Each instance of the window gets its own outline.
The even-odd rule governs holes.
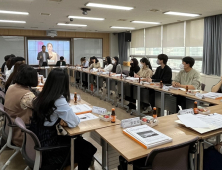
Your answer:
[[[139,59],[145,56],[149,57],[152,67],[157,67],[156,60],[157,55],[163,53],[169,56],[168,64],[171,68],[175,70],[179,70],[179,66],[182,62],[182,58],[186,56],[192,56],[195,60],[195,64],[193,68],[200,72],[202,71],[203,44],[204,26],[204,19],[198,19],[194,20],[169,24],[161,26],[157,26],[144,29],[144,31],[138,30],[138,32],[134,31],[132,32],[131,55],[135,55]],[[133,39],[138,39],[136,40]]]

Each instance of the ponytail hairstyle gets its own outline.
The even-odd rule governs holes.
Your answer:
[[[140,62],[145,63],[148,67],[148,68],[152,70],[152,67],[149,60],[148,59],[144,57],[144,58],[141,59]]]

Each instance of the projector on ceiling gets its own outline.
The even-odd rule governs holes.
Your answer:
[[[57,31],[53,30],[47,30],[46,33],[47,36],[53,37],[57,36]]]

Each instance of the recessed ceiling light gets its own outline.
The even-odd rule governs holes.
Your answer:
[[[26,21],[22,21],[8,20],[0,20],[0,22],[9,23],[26,23]]]
[[[94,7],[107,8],[113,9],[126,10],[131,10],[135,8],[133,7],[120,6],[112,5],[102,4],[96,3],[87,3],[86,6]]]
[[[68,16],[68,18],[80,19],[91,20],[104,20],[104,18],[100,18],[88,17],[74,16]]]
[[[201,15],[202,14],[197,14],[187,13],[183,13],[179,12],[167,11],[169,12],[164,12],[164,14],[173,15],[185,16],[192,17],[196,17]]]
[[[109,28],[118,29],[136,29],[132,27],[120,27],[116,26],[112,26]]]
[[[155,24],[153,25],[157,24],[161,24],[158,22],[153,22],[139,21],[130,21],[133,23],[137,23],[150,24]]]
[[[61,23],[57,23],[57,25],[64,26],[69,26],[82,27],[86,27],[88,25],[75,24],[69,24]]]
[[[23,15],[29,15],[29,13],[27,12],[22,12],[12,11],[0,10],[0,13],[8,14],[12,14]]]

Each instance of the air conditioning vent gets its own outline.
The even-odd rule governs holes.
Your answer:
[[[24,27],[11,26],[0,26],[0,27],[5,28],[12,28],[23,29]]]
[[[48,0],[50,1],[57,2],[61,2],[63,0]]]
[[[154,12],[159,12],[161,10],[156,9],[152,9],[149,11]]]
[[[120,20],[116,20],[119,21],[127,21],[127,19],[118,19]]]
[[[50,16],[52,14],[46,13],[40,13],[40,15],[45,16]]]

